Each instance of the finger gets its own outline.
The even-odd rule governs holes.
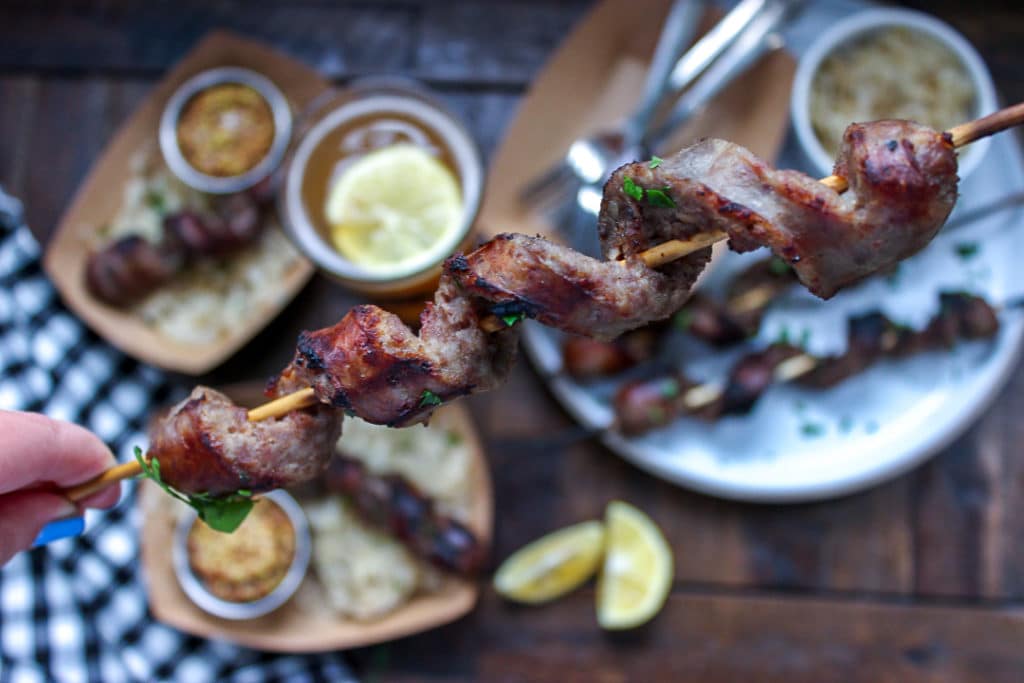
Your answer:
[[[15,553],[29,548],[44,525],[51,521],[77,514],[78,510],[71,502],[59,495],[51,493],[18,491],[0,496],[0,565],[7,562]]]
[[[33,413],[0,411],[0,434],[4,434],[4,442],[0,450],[0,494],[48,482],[64,487],[80,483],[98,474],[115,462],[112,453],[97,437],[82,427]]]

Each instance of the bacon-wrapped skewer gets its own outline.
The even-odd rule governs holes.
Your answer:
[[[492,388],[503,382],[515,353],[518,320],[529,317],[567,332],[605,339],[670,316],[687,300],[690,288],[711,254],[706,245],[725,236],[739,251],[765,245],[792,267],[799,281],[822,297],[918,251],[934,236],[954,204],[957,184],[954,142],[999,130],[1024,117],[1024,105],[992,120],[971,123],[967,132],[941,133],[907,121],[884,121],[849,126],[831,184],[819,183],[801,173],[775,170],[743,148],[725,141],[705,140],[663,160],[629,164],[616,171],[606,185],[598,227],[605,260],[597,260],[538,237],[503,233],[469,254],[448,258],[434,299],[422,315],[419,335],[393,315],[375,306],[357,306],[333,327],[301,334],[293,362],[282,373],[290,382],[309,386],[286,400],[249,413],[250,420],[304,409],[314,403],[330,405],[377,424],[403,426],[426,421],[437,405],[456,397]],[[149,450],[150,459],[175,458],[187,448],[170,437]],[[301,481],[307,471],[299,466],[274,479],[276,486]],[[201,410],[203,405],[183,402],[167,418],[174,421],[182,411]],[[230,468],[220,467],[222,489],[231,487]],[[229,443],[223,434],[208,434],[207,443]],[[210,461],[224,460],[226,453],[208,452]],[[189,484],[164,478],[174,488]],[[851,189],[842,195],[834,187]]]
[[[210,211],[183,210],[165,215],[163,222],[163,236],[158,244],[137,235],[127,235],[90,254],[85,269],[86,286],[94,296],[112,305],[123,306],[138,301],[171,280],[192,259],[203,256],[219,256],[235,251],[254,242],[263,225],[260,207],[253,195],[240,193],[216,199]]]
[[[727,300],[723,302],[698,292],[676,313],[671,322],[659,322],[631,331],[616,339],[604,341],[578,336],[567,337],[562,344],[563,368],[567,374],[577,379],[592,379],[617,374],[654,357],[667,333],[673,326],[716,347],[726,347],[740,342],[755,334],[765,311],[772,300],[796,281],[792,269],[776,257],[759,261],[742,271],[727,288]]]
[[[486,559],[486,549],[466,526],[441,512],[433,501],[400,475],[379,475],[371,473],[361,461],[338,454],[329,463],[326,480],[328,490],[345,496],[352,502],[360,516],[369,524],[390,533],[417,555],[443,569],[462,574],[474,574],[482,568]]]
[[[980,339],[994,336],[999,326],[996,312],[983,298],[963,293],[941,293],[940,309],[925,328],[915,331],[894,322],[881,313],[873,312],[851,318],[848,324],[848,347],[841,355],[818,358],[807,355],[802,349],[786,344],[776,344],[743,357],[734,366],[724,387],[697,384],[678,371],[625,383],[616,393],[613,403],[618,431],[628,435],[636,435],[664,426],[684,414],[712,420],[730,414],[747,413],[774,382],[795,380],[805,386],[819,388],[832,386],[866,369],[883,358],[895,358],[926,351],[951,347],[960,339]]]

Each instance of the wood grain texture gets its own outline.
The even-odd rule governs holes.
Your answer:
[[[380,681],[501,681],[1017,681],[1024,680],[1024,549],[1024,420],[1024,372],[1018,368],[993,406],[972,429],[926,465],[870,491],[825,503],[794,506],[757,506],[723,502],[685,491],[653,478],[589,441],[553,401],[526,361],[521,359],[505,388],[467,401],[488,444],[497,508],[494,561],[553,528],[600,515],[607,500],[621,498],[640,505],[662,526],[675,552],[675,587],[665,612],[648,627],[624,636],[605,635],[595,625],[592,586],[550,606],[529,610],[505,604],[485,588],[481,605],[466,618],[435,631],[352,653],[358,672]],[[212,25],[234,28],[297,56],[338,81],[381,71],[425,78],[465,121],[487,155],[493,151],[525,87],[590,2],[395,0],[346,4],[314,0],[233,0],[136,3],[120,0],[97,3],[19,0],[0,4],[0,180],[25,200],[33,229],[45,238],[98,152],[161,73]],[[203,380],[224,383],[270,375],[288,361],[297,331],[330,324],[359,299],[326,279],[315,278],[289,308],[237,355]],[[1024,100],[1024,16],[1016,3],[908,3],[942,17],[972,40],[988,62],[1005,101]]]
[[[995,610],[944,606],[904,606],[861,601],[771,597],[723,593],[697,594],[677,587],[659,617],[638,631],[614,634],[602,632],[594,624],[592,588],[581,589],[554,605],[524,609],[488,595],[470,618],[472,628],[444,627],[411,640],[354,653],[367,674],[391,681],[529,681],[534,682],[659,681],[757,681],[761,683],[870,683],[922,681],[950,683],[1019,681],[1024,667],[1024,654],[1017,645],[1024,636],[1024,623],[1019,614]]]

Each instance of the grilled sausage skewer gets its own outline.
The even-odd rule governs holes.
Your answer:
[[[771,301],[796,281],[792,270],[775,256],[754,263],[736,276],[728,288],[728,300],[724,303],[697,292],[670,321],[674,326],[703,341],[717,347],[725,347],[741,342],[756,333],[764,313]],[[565,339],[562,347],[563,369],[569,376],[582,380],[603,377],[621,372],[654,357],[669,325],[662,323],[657,323],[633,330],[611,341],[601,341],[585,337],[571,336]]]
[[[956,159],[950,136],[906,121],[882,121],[848,127],[836,170],[850,181],[851,193],[842,196],[800,173],[775,170],[743,148],[720,140],[704,140],[667,159],[624,165],[608,181],[597,227],[606,261],[600,261],[540,238],[511,234],[500,235],[475,251],[448,259],[433,303],[426,306],[418,336],[393,315],[374,306],[357,306],[333,327],[300,335],[294,360],[284,371],[272,397],[281,398],[285,385],[310,397],[296,416],[323,409],[312,402],[341,409],[378,424],[402,426],[425,421],[437,405],[460,396],[493,388],[503,381],[512,363],[517,342],[516,322],[526,316],[571,333],[608,339],[678,311],[711,253],[707,247],[654,269],[643,254],[672,238],[700,242],[719,229],[729,235],[731,246],[742,251],[765,245],[792,266],[803,285],[826,299],[839,288],[918,251],[934,236],[952,208],[956,195]],[[164,422],[179,425],[178,433],[158,427],[156,433],[168,435],[149,451],[152,458],[175,459],[202,442],[216,490],[231,490],[231,476],[245,474],[232,485],[246,487],[255,446],[245,442],[260,435],[232,420],[215,419],[207,402],[195,400],[178,405]],[[280,486],[299,481],[310,472],[305,466],[278,457],[279,471],[256,470],[260,484]],[[186,492],[195,479],[184,466],[170,468],[184,478],[164,477],[168,484]],[[300,431],[287,411],[258,416],[284,422],[281,434]],[[498,316],[505,325],[492,333],[491,316]]]
[[[826,299],[843,286],[915,253],[933,237],[951,210],[956,196],[956,159],[949,135],[904,121],[882,121],[848,127],[836,170],[850,180],[852,193],[843,196],[797,172],[775,170],[739,146],[719,140],[704,140],[659,163],[633,163],[616,170],[606,185],[598,229],[607,262],[595,261],[543,240],[519,235],[500,235],[474,252],[448,260],[434,307],[450,305],[460,296],[489,303],[496,317],[525,316],[566,331],[596,338],[614,338],[625,331],[668,316],[684,302],[689,291],[666,291],[669,282],[688,288],[708,256],[708,249],[673,256],[681,261],[665,262],[659,250],[646,247],[687,232],[699,241],[720,229],[727,233],[734,248],[745,250],[767,245],[791,266],[803,284]],[[320,400],[350,409],[371,422],[402,424],[416,415],[411,409],[396,420],[382,420],[379,410],[364,415],[352,401],[354,392],[365,392],[366,378],[382,382],[380,370],[360,364],[359,347],[374,346],[381,339],[402,339],[387,355],[406,363],[412,355],[423,358],[424,345],[378,309],[358,307],[335,327],[300,338],[296,372],[309,377],[315,396],[306,391],[297,406]],[[465,383],[433,382],[421,377],[413,396],[428,391],[444,400],[469,392]],[[473,323],[481,332],[501,334],[507,326],[484,313]],[[664,279],[655,277],[657,263],[665,263]],[[472,391],[490,386],[486,382],[473,384]],[[402,398],[408,406],[412,397],[406,389]],[[394,396],[396,392],[378,384],[378,389]],[[428,308],[427,321],[439,317]],[[341,371],[322,372],[324,364]],[[342,360],[353,367],[340,369]]]
[[[254,242],[262,229],[261,207],[253,194],[241,193],[218,198],[210,211],[182,210],[167,214],[163,220],[163,236],[158,244],[134,234],[121,237],[89,255],[85,270],[85,285],[96,298],[115,306],[126,306],[142,299],[171,280],[193,259],[205,256],[219,256],[236,251]]]
[[[953,147],[958,148],[985,137],[1024,123],[1024,102],[1005,108],[986,116],[951,128],[946,134]],[[730,235],[725,231],[720,230],[711,235],[702,235],[700,242],[691,242],[677,239],[668,241],[651,250],[650,259],[644,258],[653,267],[669,262],[715,242],[729,239]],[[821,183],[839,193],[845,192],[849,187],[848,178],[843,174],[835,174],[822,179]]]
[[[959,339],[991,338],[998,330],[996,310],[980,297],[962,293],[941,293],[940,309],[925,328],[915,331],[893,322],[881,313],[874,312],[849,319],[848,350],[836,356],[814,357],[789,344],[776,344],[741,358],[734,366],[725,384],[695,384],[678,372],[626,383],[617,392],[614,401],[617,428],[624,434],[636,435],[664,425],[679,416],[690,414],[707,419],[715,419],[727,414],[747,413],[772,384],[797,380],[808,386],[821,388],[830,387],[864,370],[882,358],[904,356],[924,351],[950,347]]]
[[[433,501],[400,475],[379,475],[372,473],[359,460],[339,454],[328,465],[326,481],[328,490],[343,495],[352,502],[358,513],[367,523],[392,534],[417,555],[443,569],[462,574],[472,574],[480,570],[486,560],[486,550],[470,529],[456,520],[442,513]]]

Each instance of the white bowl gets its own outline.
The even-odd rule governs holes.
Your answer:
[[[998,107],[994,84],[982,58],[965,38],[945,23],[927,14],[904,9],[875,9],[856,13],[836,23],[817,38],[800,58],[791,95],[791,116],[797,138],[805,154],[820,176],[831,175],[835,160],[825,149],[814,130],[810,118],[810,96],[812,83],[821,64],[826,58],[852,41],[882,29],[903,28],[928,35],[947,47],[958,56],[973,84],[975,95],[973,118],[994,112]],[[959,154],[958,173],[962,181],[980,164],[991,141],[987,137],[973,143]]]
[[[285,491],[278,489],[261,496],[277,504],[286,514],[295,532],[295,549],[292,562],[280,583],[266,596],[250,602],[234,602],[222,599],[209,591],[191,569],[187,547],[187,539],[192,526],[197,520],[197,513],[192,509],[180,519],[175,534],[172,556],[173,567],[181,588],[192,601],[203,610],[215,616],[232,620],[253,619],[271,612],[281,606],[295,593],[306,574],[311,556],[311,536],[307,520],[299,503]]]

